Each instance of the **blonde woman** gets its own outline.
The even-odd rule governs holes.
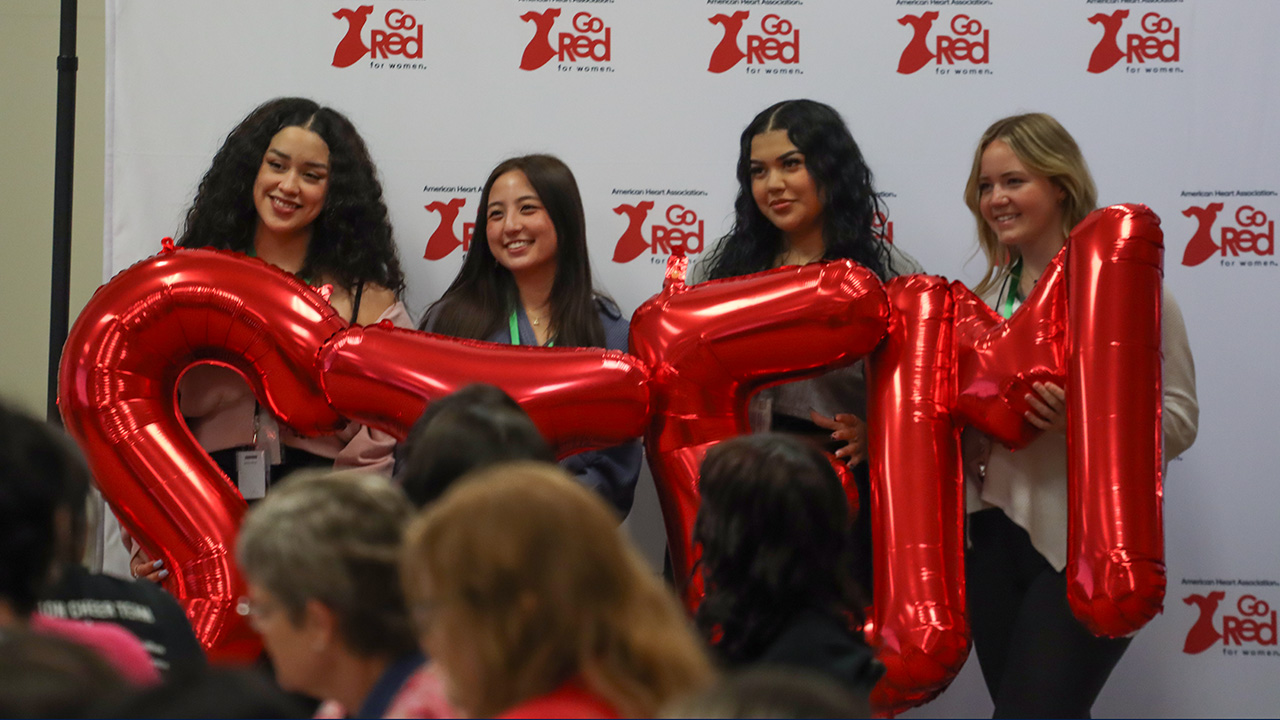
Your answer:
[[[677,601],[626,540],[609,505],[553,464],[514,463],[494,466],[469,476],[413,522],[408,532],[402,561],[406,592],[423,647],[439,667],[450,699],[464,714],[474,717],[579,717],[653,716],[664,702],[706,686],[714,677],[708,657]]]
[[[966,583],[971,624],[978,659],[998,717],[1089,717],[1092,705],[1130,640],[1095,637],[1074,618],[1066,600],[1067,498],[1066,390],[1052,383],[1040,383],[1027,398],[1032,407],[1026,419],[1044,432],[1017,454],[973,431],[966,432],[965,459],[970,546],[966,556]],[[1073,137],[1054,119],[1042,113],[1006,117],[989,127],[978,144],[964,198],[976,220],[979,243],[989,265],[975,292],[1007,318],[1030,293],[1074,226],[1096,207],[1096,191],[1085,160]],[[1186,450],[1195,439],[1198,417],[1193,363],[1179,308],[1167,289],[1163,293],[1164,445],[1166,461]]]

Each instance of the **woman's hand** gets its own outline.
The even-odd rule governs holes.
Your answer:
[[[852,468],[863,461],[866,456],[866,426],[864,421],[855,415],[843,413],[830,418],[811,410],[810,419],[818,426],[825,429],[832,430],[831,439],[839,441],[845,441],[846,445],[840,448],[834,453],[836,457],[846,460],[848,466]]]
[[[169,571],[165,569],[163,560],[152,561],[146,552],[139,548],[130,561],[130,571],[134,578],[151,581],[157,584],[169,576]]]
[[[1066,424],[1066,414],[1065,391],[1059,386],[1050,382],[1038,382],[1033,384],[1033,388],[1036,392],[1027,394],[1026,399],[1033,409],[1025,413],[1026,420],[1038,428],[1047,431],[1053,431],[1065,434]]]

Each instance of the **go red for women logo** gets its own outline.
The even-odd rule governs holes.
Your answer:
[[[1095,74],[1107,71],[1123,60],[1128,64],[1127,72],[1141,72],[1143,68],[1135,67],[1151,63],[1178,63],[1180,59],[1180,29],[1171,19],[1156,12],[1148,12],[1134,18],[1137,22],[1129,20],[1128,25],[1139,32],[1131,32],[1121,37],[1121,32],[1132,12],[1127,9],[1121,9],[1108,13],[1098,13],[1088,18],[1088,22],[1102,27],[1103,35],[1091,54],[1087,71]]]
[[[459,233],[457,226],[457,219],[466,202],[465,198],[454,197],[444,202],[434,201],[423,206],[427,211],[439,214],[440,218],[438,226],[428,239],[424,255],[425,260],[441,260],[459,247],[467,252],[474,233],[475,222],[463,222]]]
[[[633,204],[622,204],[612,209],[615,213],[627,217],[628,225],[615,246],[613,261],[619,263],[630,262],[648,251],[652,256],[663,255],[662,261],[675,250],[683,250],[686,255],[701,253],[704,248],[705,234],[704,222],[696,211],[680,204],[670,204],[649,224],[647,237],[645,233],[645,226],[651,213],[657,206],[653,200],[644,200]]]
[[[521,59],[520,68],[527,71],[537,70],[555,58],[562,63],[585,62],[603,63],[611,61],[611,29],[604,20],[585,11],[574,13],[570,20],[571,30],[559,33],[553,40],[552,33],[558,17],[562,14],[561,8],[549,8],[542,11],[529,11],[519,16],[522,21],[533,24],[535,28],[534,35],[525,48]]]
[[[942,17],[938,11],[929,11],[918,15],[905,15],[897,20],[900,25],[912,27],[913,35],[900,56],[897,72],[901,74],[910,74],[920,71],[933,60],[937,74],[948,74],[952,68],[941,66],[966,65],[977,66],[988,65],[990,57],[990,32],[979,19],[966,14],[955,14],[930,40],[930,35],[935,23]],[[966,68],[966,74],[974,73],[976,69]],[[982,69],[980,74],[989,74],[989,70]]]
[[[374,11],[374,5],[362,5],[354,9],[341,9],[333,13],[333,17],[348,22],[347,31],[336,47],[332,61],[332,67],[344,68],[349,67],[368,55],[372,60],[393,58],[421,59],[423,52],[423,27],[414,16],[395,7],[379,17],[382,26],[371,28],[368,34],[368,45],[364,40],[364,28]]]
[[[1217,230],[1215,237],[1215,225],[1226,206],[1219,201],[1202,206],[1188,207],[1182,214],[1197,220],[1199,226],[1185,248],[1182,264],[1186,266],[1197,266],[1219,253],[1224,266],[1235,265],[1235,258],[1252,255],[1260,258],[1274,255],[1274,221],[1270,219],[1266,212],[1251,205],[1240,205]],[[1255,264],[1264,264],[1261,260]]]
[[[799,30],[792,21],[773,13],[764,15],[759,22],[759,34],[750,33],[745,36],[745,49],[739,38],[744,26],[750,18],[750,11],[737,11],[731,14],[716,14],[709,18],[709,23],[722,26],[723,36],[711,55],[708,71],[714,73],[723,73],[735,67],[745,59],[748,65],[747,72],[760,72],[751,65],[777,64],[782,65],[797,65],[800,57]]]
[[[1183,653],[1198,654],[1221,642],[1225,654],[1236,654],[1242,646],[1251,645],[1261,648],[1277,646],[1277,612],[1267,602],[1251,594],[1241,595],[1232,609],[1234,614],[1224,613],[1219,624],[1215,622],[1219,606],[1226,596],[1224,591],[1214,591],[1206,595],[1194,594],[1184,598],[1183,602],[1188,605],[1195,605],[1200,613],[1197,620],[1189,630],[1184,643]],[[1264,654],[1258,650],[1246,650],[1244,654]]]

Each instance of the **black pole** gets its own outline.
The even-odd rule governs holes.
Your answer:
[[[69,326],[72,205],[74,154],[76,77],[78,66],[76,52],[77,0],[62,0],[61,6],[59,54],[57,60],[58,73],[54,202],[49,351],[47,389],[47,417],[50,422],[61,423],[57,407],[59,365]]]

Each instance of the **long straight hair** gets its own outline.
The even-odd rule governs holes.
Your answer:
[[[1007,117],[996,121],[984,132],[976,148],[970,173],[965,189],[965,201],[976,221],[979,247],[987,259],[987,270],[973,290],[980,295],[1004,282],[1019,256],[1016,249],[1002,246],[994,232],[983,217],[980,208],[981,190],[979,186],[982,157],[987,147],[997,140],[1005,142],[1022,164],[1031,172],[1045,177],[1064,192],[1062,233],[1064,237],[1097,206],[1097,191],[1087,164],[1075,140],[1055,118],[1043,113],[1032,113]]]
[[[577,183],[570,169],[559,159],[551,155],[535,154],[507,159],[493,169],[483,187],[478,208],[474,236],[459,272],[444,295],[429,308],[420,325],[422,329],[456,337],[487,339],[504,326],[519,300],[514,275],[497,261],[489,247],[485,231],[490,192],[497,179],[508,172],[519,171],[525,175],[547,211],[557,235],[556,272],[551,292],[551,329],[557,345],[568,347],[604,347],[605,337],[596,304],[604,300],[593,289],[587,245],[585,215]]]

